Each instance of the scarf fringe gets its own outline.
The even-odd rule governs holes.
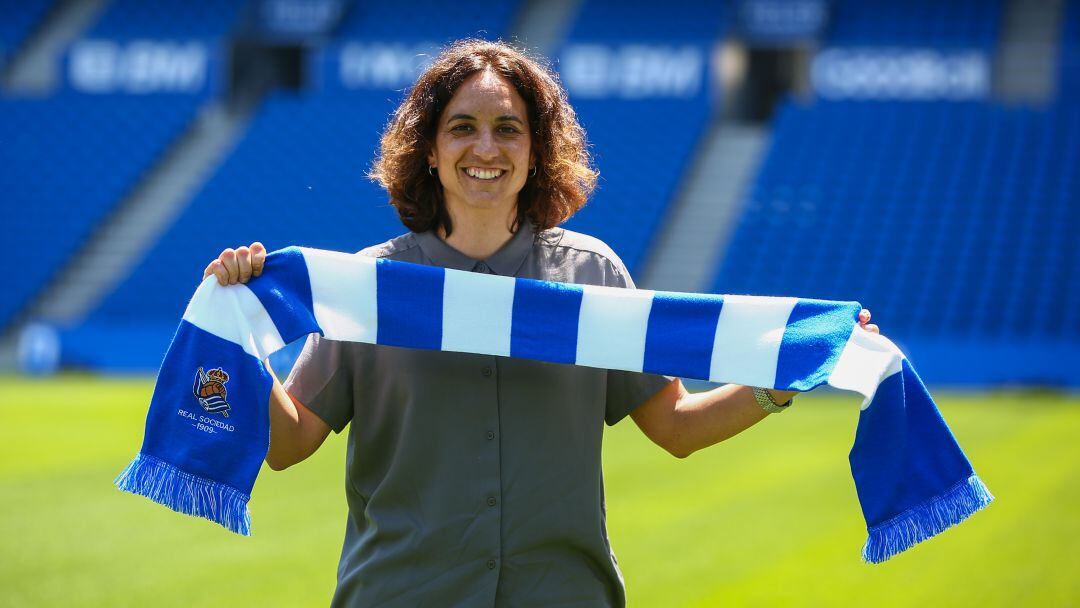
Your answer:
[[[121,490],[144,496],[177,512],[205,518],[241,535],[251,536],[251,523],[247,504],[250,497],[228,486],[187,473],[155,457],[140,452],[113,482]]]
[[[969,478],[957,484],[944,493],[906,511],[886,522],[868,530],[869,536],[862,553],[864,560],[869,563],[881,563],[919,543],[930,538],[963,521],[992,502],[995,498],[976,474],[972,474]]]

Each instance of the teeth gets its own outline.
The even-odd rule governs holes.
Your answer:
[[[482,169],[470,167],[465,170],[469,176],[480,179],[494,179],[502,175],[504,171],[500,169]]]

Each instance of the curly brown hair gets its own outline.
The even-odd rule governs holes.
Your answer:
[[[375,161],[369,176],[387,190],[403,224],[413,232],[422,232],[440,227],[449,235],[452,229],[439,179],[429,174],[427,157],[433,146],[441,113],[463,82],[473,74],[490,69],[510,82],[525,101],[531,132],[532,150],[536,165],[536,175],[529,178],[518,196],[515,229],[527,220],[538,230],[552,228],[567,220],[585,204],[595,185],[598,173],[592,165],[584,133],[558,79],[548,65],[505,43],[468,39],[454,43],[445,49],[421,75],[405,99],[394,113],[381,138],[381,153]]]

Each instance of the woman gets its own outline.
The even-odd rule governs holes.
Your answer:
[[[331,431],[340,432],[351,420],[346,489],[349,511],[334,605],[490,605],[588,606],[625,604],[623,581],[606,536],[600,447],[604,423],[613,424],[628,414],[648,437],[680,459],[748,428],[795,394],[783,391],[754,392],[748,387],[728,385],[706,393],[689,394],[678,379],[498,357],[331,342],[312,335],[284,386],[275,382],[270,404],[271,436],[267,463],[279,471],[313,454]],[[582,131],[553,73],[509,45],[469,40],[446,49],[422,75],[387,127],[373,175],[386,189],[409,232],[361,254],[470,271],[566,282],[634,288],[633,282],[618,257],[597,239],[557,228],[584,204],[595,182]],[[245,282],[261,272],[266,250],[259,243],[222,252],[205,270],[223,284]],[[872,332],[868,312],[859,321]]]

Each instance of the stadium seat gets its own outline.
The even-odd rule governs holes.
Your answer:
[[[831,23],[828,34],[828,44],[834,46],[905,47],[920,47],[946,49],[978,49],[989,51],[997,46],[1002,22],[1004,5],[1003,0],[952,0],[945,2],[933,0],[908,0],[902,3],[889,0],[837,0],[833,2]]]
[[[858,300],[871,309],[898,344],[980,342],[1007,345],[1036,339],[1056,343],[1080,338],[1080,254],[1068,244],[1080,228],[1080,108],[1028,109],[977,103],[851,102],[806,104],[787,103],[777,116],[771,146],[745,198],[745,209],[714,282],[714,291]]]
[[[0,167],[0,188],[6,203],[0,206],[0,218],[9,248],[9,263],[20,270],[8,278],[4,297],[0,304],[0,329],[38,293],[101,222],[190,123],[198,103],[188,98],[159,96],[99,96],[61,95],[43,99],[0,99]]]
[[[53,0],[0,0],[0,29],[0,66],[4,66],[45,18],[53,4]]]

